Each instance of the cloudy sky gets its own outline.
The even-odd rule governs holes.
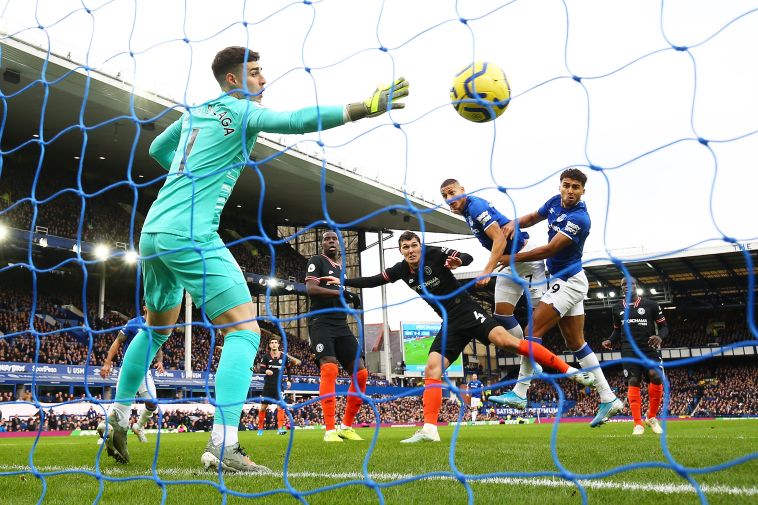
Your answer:
[[[605,171],[590,171],[585,198],[594,224],[586,248],[591,257],[613,254],[640,255],[686,248],[708,241],[715,246],[723,234],[745,240],[758,237],[758,228],[747,211],[758,183],[758,57],[758,1],[715,2],[684,0],[666,2],[601,0],[595,1],[524,0],[511,2],[419,0],[287,2],[275,0],[223,2],[223,11],[198,0],[0,1],[0,29],[51,46],[52,50],[114,74],[120,71],[138,86],[189,103],[199,103],[219,94],[209,68],[214,53],[226,45],[246,45],[260,52],[268,83],[263,102],[272,109],[289,110],[316,103],[341,104],[365,98],[378,83],[403,75],[412,83],[406,109],[378,119],[367,120],[323,133],[326,159],[357,167],[361,173],[437,200],[440,180],[457,176],[467,189],[490,199],[509,217],[533,211],[557,191],[557,174],[570,165],[603,167]],[[489,124],[472,124],[458,117],[449,103],[450,78],[474,59],[500,64],[508,76],[515,96],[504,116]],[[416,319],[435,319],[419,302],[391,311],[392,325],[412,311]],[[477,267],[483,265],[488,255],[473,241],[461,241],[455,247],[475,254]],[[379,272],[374,251],[367,252],[363,261],[366,274]],[[312,136],[293,136],[287,140],[315,150]],[[398,286],[390,290],[391,300],[408,299],[410,291]],[[535,242],[546,241],[545,226],[536,228]],[[385,253],[389,265],[400,259],[396,250]],[[377,306],[377,295],[368,295],[366,306]],[[366,315],[370,323],[379,320],[379,310]],[[707,146],[696,141],[698,137],[710,140]],[[671,45],[691,48],[676,52]],[[508,188],[507,195],[492,188]]]

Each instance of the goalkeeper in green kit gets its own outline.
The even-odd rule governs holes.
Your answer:
[[[290,112],[274,112],[260,104],[266,81],[261,72],[258,53],[243,47],[227,47],[216,55],[212,64],[213,73],[224,93],[221,97],[191,109],[159,135],[150,146],[150,154],[169,174],[146,218],[139,243],[148,326],[137,334],[124,357],[114,403],[100,429],[109,455],[121,463],[129,462],[126,437],[130,406],[150,363],[177,321],[184,290],[188,291],[198,307],[203,307],[209,318],[224,333],[224,344],[215,379],[215,413],[213,430],[201,460],[206,469],[220,467],[229,472],[260,472],[269,470],[252,462],[239,444],[237,430],[241,413],[250,385],[253,363],[259,346],[260,330],[255,318],[256,312],[244,275],[217,233],[220,216],[238,178],[244,169],[260,132],[298,134],[332,128],[366,117],[373,117],[405,106],[397,101],[408,95],[408,83],[402,77],[388,87],[379,87],[366,101],[340,106],[309,107]]]

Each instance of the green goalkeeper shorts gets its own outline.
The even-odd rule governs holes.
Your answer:
[[[139,244],[146,306],[150,310],[156,312],[164,312],[179,305],[182,301],[183,291],[189,292],[195,305],[199,308],[204,307],[205,312],[211,320],[231,309],[252,300],[244,275],[236,261],[219,236],[215,233],[208,235],[201,240],[164,233],[142,233]]]

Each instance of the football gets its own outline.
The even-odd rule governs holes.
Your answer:
[[[476,62],[469,65],[455,75],[450,92],[451,102],[458,114],[465,119],[474,122],[481,123],[493,120],[500,116],[507,109],[510,99],[510,88],[506,76],[502,69],[493,63],[485,62]]]

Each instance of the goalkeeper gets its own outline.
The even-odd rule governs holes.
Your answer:
[[[140,240],[140,252],[148,326],[136,335],[124,358],[115,399],[108,416],[108,428],[114,433],[105,440],[113,457],[122,464],[129,461],[126,437],[129,407],[151,361],[177,321],[184,289],[188,291],[195,302],[224,335],[224,343],[215,379],[215,410],[213,431],[201,459],[206,469],[211,467],[233,472],[260,472],[268,469],[254,463],[239,444],[237,431],[242,407],[246,399],[252,375],[251,365],[257,353],[260,337],[255,308],[243,273],[217,233],[221,213],[238,178],[246,166],[253,165],[249,156],[260,132],[298,134],[331,128],[366,117],[374,117],[405,105],[396,101],[408,95],[408,83],[402,77],[387,87],[380,87],[366,101],[340,106],[309,107],[291,112],[274,112],[261,105],[266,82],[260,66],[258,53],[243,47],[226,47],[217,53],[212,64],[212,71],[223,92],[220,97],[191,108],[156,138],[150,146],[150,155],[169,173],[147,215]]]

